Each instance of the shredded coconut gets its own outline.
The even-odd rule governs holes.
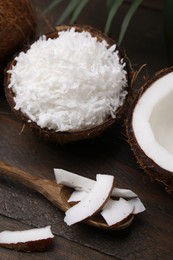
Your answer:
[[[115,117],[115,112],[119,106],[121,106],[127,93],[125,89],[127,83],[125,65],[120,59],[115,45],[109,47],[105,40],[100,42],[88,32],[76,32],[74,28],[69,29],[71,30],[59,32],[56,39],[48,39],[44,36],[34,43],[26,53],[22,52],[16,58],[16,65],[8,72],[11,76],[9,87],[12,88],[15,95],[15,110],[19,109],[42,128],[46,127],[56,131],[69,131],[85,129],[100,124],[109,116]]]

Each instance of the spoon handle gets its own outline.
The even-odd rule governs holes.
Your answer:
[[[3,162],[0,161],[0,174],[6,176],[7,176],[16,180],[28,187],[32,189],[37,190],[37,181],[40,179],[36,177],[19,169],[8,165]]]
[[[67,191],[66,191],[65,187],[61,185],[58,185],[55,181],[46,179],[42,179],[25,172],[25,171],[19,169],[8,165],[3,162],[0,161],[0,175],[8,176],[9,177],[16,180],[22,184],[28,187],[33,190],[37,191],[45,197],[57,207],[63,211],[67,210],[69,208],[69,204],[66,201],[64,197],[69,192]]]

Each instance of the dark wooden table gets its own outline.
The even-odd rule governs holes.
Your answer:
[[[0,107],[0,160],[38,176],[44,178],[54,179],[53,172],[53,167],[62,168],[92,178],[98,173],[114,174],[116,183],[120,187],[129,188],[138,194],[148,210],[140,215],[136,216],[131,226],[126,230],[115,232],[110,232],[98,230],[83,224],[78,224],[68,228],[63,221],[64,214],[35,192],[26,188],[13,180],[0,176],[0,231],[5,229],[10,230],[19,230],[50,225],[55,236],[54,242],[47,252],[39,253],[21,253],[6,249],[0,248],[0,259],[4,260],[33,259],[87,259],[148,259],[146,260],[160,259],[173,260],[173,198],[164,191],[164,188],[151,181],[139,167],[131,151],[124,134],[122,121],[118,123],[97,139],[88,141],[69,144],[63,146],[43,141],[36,136],[26,127],[23,129],[22,123],[17,120],[10,110],[1,88]],[[143,8],[139,12],[135,19],[132,23],[124,42],[124,45],[133,63],[139,65],[147,63],[148,73],[151,75],[158,70],[167,66],[162,34],[162,11],[157,9],[149,9]],[[86,23],[84,15],[81,21]],[[93,21],[96,26],[98,21]]]

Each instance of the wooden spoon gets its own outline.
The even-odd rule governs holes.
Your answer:
[[[7,176],[14,179],[23,184],[31,189],[36,191],[43,195],[46,198],[53,204],[58,208],[64,212],[68,210],[71,206],[67,201],[69,198],[73,190],[70,188],[63,185],[57,184],[55,180],[42,179],[25,172],[19,169],[5,164],[6,163],[0,162],[0,169],[1,175]],[[97,215],[89,218],[84,221],[83,222],[89,225],[91,225],[95,227],[103,229],[118,230],[126,228],[130,225],[134,217],[133,215],[128,216],[127,218],[117,224],[113,226],[108,226],[107,224],[101,216],[102,215]]]

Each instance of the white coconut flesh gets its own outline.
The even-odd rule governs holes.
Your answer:
[[[100,214],[102,215],[102,216],[105,220],[109,226],[115,225],[125,219],[133,213],[134,207],[134,206],[128,203],[129,202],[122,198],[120,198],[120,199],[116,201],[111,199],[107,202]]]
[[[109,47],[105,40],[100,42],[88,32],[76,32],[74,28],[70,30],[59,32],[57,39],[48,39],[44,36],[34,43],[26,53],[21,52],[16,59],[16,64],[8,72],[10,75],[10,82],[9,86],[14,92],[15,109],[20,110],[29,117],[29,119],[37,123],[42,128],[46,128],[57,131],[70,131],[87,129],[102,123],[109,117],[115,118],[115,112],[119,107],[123,105],[127,93],[126,89],[127,83],[127,73],[125,69],[125,63],[119,58],[119,54],[116,45]]]
[[[83,198],[87,196],[88,192],[84,191],[80,190],[82,191],[76,190],[73,192],[72,193],[69,199],[68,200],[69,204],[71,202],[78,202],[82,200]]]
[[[55,178],[57,183],[60,184],[73,188],[77,191],[82,191],[82,193],[75,194],[72,196],[79,196],[79,197],[81,201],[81,195],[84,195],[84,191],[88,192],[91,191],[91,190],[95,184],[95,180],[90,179],[68,171],[61,169],[55,168],[54,170]],[[137,197],[137,194],[132,191],[128,189],[122,189],[115,187],[114,187],[111,193],[111,196],[114,197],[121,197],[126,198]]]
[[[68,224],[66,225],[71,225],[76,223],[82,221],[87,218],[98,212],[104,205],[108,199],[112,190],[114,182],[114,177],[109,175],[97,174],[96,178],[96,182],[94,186],[90,192],[78,203],[77,204],[66,211],[64,221]]]
[[[60,184],[73,188],[76,190],[82,190],[88,192],[89,190],[90,192],[93,187],[95,183],[95,181],[93,180],[79,175],[65,170],[56,168],[55,170],[54,168],[54,172],[55,178],[57,183]]]
[[[173,172],[173,143],[172,139],[173,127],[173,72],[172,72],[160,78],[153,83],[141,96],[137,103],[133,112],[132,126],[136,140],[139,145],[146,155],[154,161],[158,165],[162,168],[169,171]]]
[[[108,226],[115,225],[127,218],[128,216],[137,214],[143,212],[145,209],[145,207],[141,201],[133,191],[126,189],[113,188],[110,192],[110,195],[107,191],[107,197],[102,195],[107,189],[104,182],[104,178],[112,175],[104,175],[100,174],[96,176],[105,176],[102,179],[103,183],[101,184],[96,181],[90,179],[62,169],[54,169],[55,177],[58,184],[62,184],[69,187],[73,188],[74,190],[68,200],[69,203],[75,203],[75,206],[71,207],[66,213],[66,216],[64,220],[69,226],[91,216],[94,214],[101,212],[102,217],[104,218]],[[100,201],[100,196],[104,197],[103,201]],[[110,196],[119,199],[113,200]],[[122,198],[123,195],[126,199]],[[99,180],[101,181],[101,177]]]
[[[144,205],[138,197],[137,198],[133,198],[127,201],[133,208],[133,214],[138,214],[146,210],[145,206]]]
[[[31,229],[27,230],[19,231],[4,231],[0,232],[0,244],[10,244],[25,243],[33,241],[39,241],[44,239],[53,238],[54,236],[51,231],[51,227],[49,226],[45,226],[47,227]]]

